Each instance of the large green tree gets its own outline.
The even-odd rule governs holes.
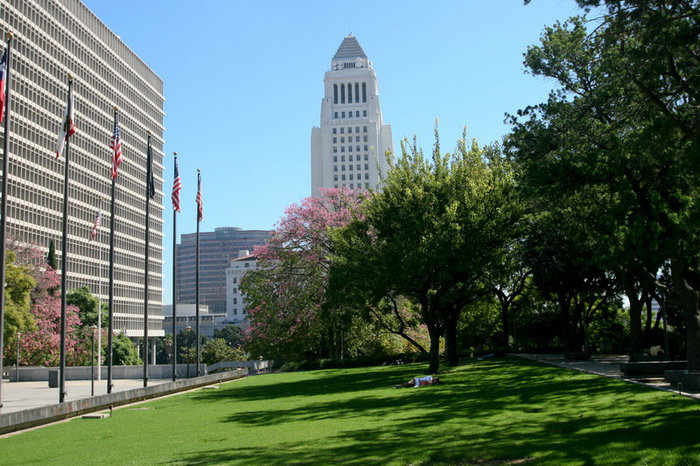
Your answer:
[[[670,259],[676,289],[686,312],[689,367],[700,369],[700,277],[696,271],[700,265],[698,200],[700,121],[698,113],[700,54],[697,49],[700,26],[697,1],[683,0],[579,0],[578,5],[604,13],[591,24],[578,17],[546,29],[539,46],[531,47],[526,54],[526,65],[533,74],[554,78],[560,86],[545,103],[519,112],[511,142],[523,170],[525,183],[550,199],[574,199],[592,191],[607,202],[600,205],[597,225],[581,225],[601,246],[586,265],[600,267],[615,275],[631,298],[631,333],[635,345],[639,345],[641,303],[647,301],[658,269],[666,259]]]
[[[236,325],[228,325],[222,328],[215,329],[213,336],[214,339],[221,339],[225,340],[226,344],[231,347],[234,348],[241,346],[244,338],[243,333],[240,327]]]
[[[207,341],[203,346],[201,356],[202,362],[206,364],[212,364],[223,361],[239,361],[247,359],[245,353],[238,347],[232,347],[222,338],[216,338]]]
[[[136,346],[124,333],[119,333],[113,340],[113,365],[138,365],[143,363],[138,354],[138,350]]]
[[[83,326],[88,326],[97,325],[98,321],[98,314],[99,298],[91,293],[89,287],[85,286],[68,291],[66,298],[67,304],[79,307],[79,316]],[[108,328],[109,315],[107,303],[102,303],[101,321],[101,328]]]
[[[457,325],[463,309],[490,291],[483,278],[486,270],[498,258],[508,239],[507,231],[517,220],[507,201],[513,192],[513,180],[509,165],[500,157],[500,152],[496,146],[479,147],[476,142],[468,143],[465,138],[460,140],[454,154],[442,153],[436,128],[436,141],[431,156],[426,158],[414,139],[413,144],[402,140],[402,154],[391,168],[380,192],[374,194],[363,211],[365,216],[352,222],[342,233],[347,236],[339,244],[337,264],[364,270],[368,291],[376,296],[405,296],[418,305],[421,319],[430,334],[430,372],[438,371],[440,338],[444,335],[448,363],[457,365],[459,358],[457,343]]]

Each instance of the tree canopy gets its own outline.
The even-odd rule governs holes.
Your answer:
[[[336,260],[337,267],[349,267],[356,276],[373,277],[369,280],[352,282],[347,288],[377,297],[405,296],[419,306],[420,317],[430,333],[430,372],[438,371],[440,338],[444,335],[448,362],[457,365],[459,358],[457,347],[457,323],[465,305],[476,301],[490,290],[484,279],[485,270],[498,258],[509,239],[508,232],[517,219],[510,194],[514,187],[510,167],[501,157],[497,146],[479,147],[474,141],[469,145],[465,137],[460,140],[454,153],[442,153],[436,128],[436,140],[431,157],[426,158],[416,142],[402,141],[402,153],[387,175],[380,192],[375,193],[363,208],[364,217],[356,219],[345,229],[337,245]]]
[[[698,308],[700,277],[696,274],[699,264],[698,170],[699,144],[698,93],[700,61],[697,38],[700,34],[697,1],[662,1],[578,0],[579,6],[604,12],[590,23],[580,16],[545,29],[540,45],[528,48],[524,61],[532,74],[554,78],[559,86],[545,103],[520,111],[512,120],[514,127],[508,143],[509,152],[519,163],[523,192],[556,219],[554,225],[580,223],[565,235],[557,234],[557,239],[570,238],[592,253],[573,264],[578,270],[597,268],[601,274],[614,276],[630,297],[632,339],[638,341],[640,304],[652,293],[658,270],[666,259],[672,264],[673,278],[687,317],[689,367],[700,368],[700,315]]]

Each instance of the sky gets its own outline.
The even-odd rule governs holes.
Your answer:
[[[415,137],[427,153],[432,148],[434,123],[438,118],[443,151],[455,146],[464,129],[482,145],[500,140],[509,130],[504,114],[544,101],[555,83],[525,73],[522,57],[528,46],[537,44],[544,27],[581,13],[573,0],[534,0],[526,7],[521,0],[450,0],[430,2],[410,0],[297,1],[187,0],[83,0],[86,5],[163,80],[165,97],[164,246],[164,304],[172,303],[172,209],[170,201],[173,174],[172,153],[176,151],[183,186],[181,194],[182,213],[178,215],[178,235],[196,232],[196,170],[201,169],[204,210],[201,232],[229,226],[247,229],[272,229],[284,214],[286,207],[310,195],[310,135],[313,126],[319,126],[324,73],[330,69],[330,62],[345,35],[354,35],[375,67],[379,84],[379,97],[385,123],[391,124],[396,151],[401,139]]]

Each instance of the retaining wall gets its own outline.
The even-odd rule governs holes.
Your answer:
[[[108,408],[150,399],[199,387],[245,377],[248,373],[248,369],[238,369],[187,379],[180,379],[176,381],[147,387],[128,390],[36,408],[15,412],[0,414],[0,434],[6,433],[53,422]]]
[[[637,361],[622,363],[619,366],[624,375],[629,376],[655,376],[653,375],[663,376],[666,370],[680,370],[685,369],[687,365],[687,361]]]
[[[248,360],[246,361],[224,361],[215,363],[211,365],[207,366],[208,373],[218,372],[224,370],[231,370],[239,368],[247,368],[250,374],[256,374],[269,371],[274,365],[274,360]]]
[[[213,372],[241,368],[248,368],[250,374],[256,374],[270,370],[275,362],[271,360],[250,360],[246,361],[224,361],[210,365],[200,364],[200,372],[203,376]],[[19,371],[14,367],[5,367],[10,382],[23,381],[50,381],[49,371],[59,371],[58,367],[28,366],[20,366]],[[112,379],[143,379],[143,365],[119,366],[115,365],[112,369]],[[66,370],[65,380],[90,380],[92,368],[88,366],[68,366]],[[160,364],[158,365],[148,365],[148,371],[149,379],[172,379],[172,364]],[[177,364],[177,372],[179,378],[187,377],[188,373],[192,377],[196,375],[196,364]],[[107,379],[107,366],[101,366],[101,379]],[[96,366],[93,371],[97,380],[97,369]]]
[[[19,374],[19,381],[49,381],[49,371],[59,371],[58,367],[25,366],[19,368],[19,372],[13,367],[7,368],[8,377],[10,382],[16,382]],[[139,379],[143,378],[143,365],[118,366],[116,365],[112,367],[112,379]],[[65,380],[91,380],[91,366],[70,366],[65,368],[66,373]],[[148,374],[150,379],[168,379],[172,378],[172,364],[148,365]],[[177,369],[178,377],[186,377],[188,372],[188,364],[178,364]],[[190,376],[196,376],[196,364],[189,364],[189,371]],[[200,373],[203,375],[208,375],[207,364],[200,364]],[[107,379],[107,366],[101,366],[101,379]],[[94,370],[95,378],[97,378],[97,369],[95,366]],[[237,367],[246,367],[244,364]]]

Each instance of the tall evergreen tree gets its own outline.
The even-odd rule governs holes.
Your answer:
[[[56,255],[55,244],[53,239],[51,239],[49,245],[49,250],[47,256],[47,263],[52,269],[57,270],[58,266]]]

